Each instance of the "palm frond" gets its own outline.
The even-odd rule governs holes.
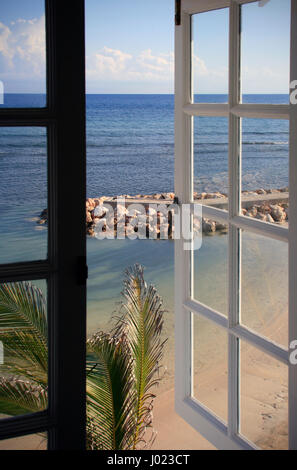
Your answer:
[[[147,439],[146,428],[152,426],[152,408],[154,396],[151,389],[159,382],[159,364],[162,357],[164,344],[161,340],[161,332],[163,325],[163,316],[162,301],[153,286],[147,286],[144,280],[142,266],[136,265],[126,272],[123,294],[122,314],[110,334],[97,333],[86,343],[91,355],[87,360],[87,432],[89,449],[123,450],[139,448],[140,443]],[[4,343],[5,361],[3,367],[4,375],[0,380],[0,394],[1,410],[6,410],[6,414],[16,414],[20,412],[34,412],[47,408],[47,327],[46,304],[42,291],[28,282],[0,284],[0,340]]]
[[[87,401],[88,427],[87,431],[88,437],[88,445],[90,449],[122,450],[126,449],[135,430],[133,428],[134,422],[131,417],[135,402],[134,397],[132,381],[132,363],[126,344],[125,337],[119,337],[115,338],[107,334],[99,333],[93,336],[88,342],[88,346],[94,356],[94,361],[88,360],[87,367]]]
[[[152,404],[155,396],[151,391],[152,387],[159,383],[159,379],[158,375],[160,366],[160,361],[163,356],[164,343],[161,339],[161,333],[163,325],[163,317],[164,313],[162,300],[153,286],[147,286],[144,279],[142,266],[136,264],[135,266],[127,270],[122,294],[125,300],[122,305],[123,311],[123,317],[119,318],[116,326],[112,333],[116,336],[120,336],[124,334],[127,338],[128,344],[133,361],[134,385],[136,394],[135,413],[136,431],[133,440],[133,449],[142,441],[146,428],[152,426]]]
[[[47,344],[47,327],[46,304],[42,291],[38,288],[29,282],[16,282],[18,283],[0,284],[0,339],[4,345],[5,357],[5,368],[14,374],[20,375],[24,377],[38,379],[44,386],[47,381],[47,365],[48,361]]]
[[[5,414],[12,415],[28,412],[37,412],[46,409],[48,401],[47,388],[42,385],[32,382],[13,377],[0,377],[0,393],[1,413]]]
[[[47,337],[46,304],[43,293],[38,287],[29,282],[16,282],[12,283],[4,283],[0,285],[0,328],[6,329],[17,328],[34,330],[37,333],[46,341]]]

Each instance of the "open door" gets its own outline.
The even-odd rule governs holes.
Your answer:
[[[297,367],[290,359],[290,354],[297,338],[297,278],[295,270],[297,259],[297,209],[296,158],[297,146],[296,131],[297,119],[296,104],[250,104],[242,102],[241,87],[241,13],[245,4],[259,3],[247,0],[176,0],[175,52],[175,192],[179,205],[188,204],[194,210],[196,203],[193,192],[193,121],[196,116],[222,117],[226,119],[228,131],[228,200],[224,207],[203,204],[202,216],[227,226],[226,240],[228,297],[226,313],[197,300],[194,290],[194,250],[185,249],[184,239],[175,240],[175,339],[176,343],[175,402],[178,414],[219,449],[255,449],[262,447],[247,436],[242,425],[242,398],[245,391],[241,384],[245,346],[252,348],[261,356],[269,358],[266,368],[270,367],[270,358],[286,376],[288,397],[286,417],[287,449],[297,449]],[[241,168],[242,146],[242,118],[287,120],[289,127],[289,175],[290,217],[289,226],[270,223],[251,217],[246,217],[242,211]],[[245,261],[242,257],[243,241],[245,234],[262,237],[264,241],[282,243],[288,254],[286,258],[288,278],[288,311],[286,325],[288,336],[286,344],[279,343],[270,336],[246,324],[242,316],[243,301],[241,297],[242,281],[241,276]],[[203,103],[195,102],[193,91],[193,66],[192,23],[195,16],[213,10],[226,9],[229,32],[229,51],[228,96],[225,103]],[[219,414],[215,408],[199,399],[199,394],[194,394],[194,379],[199,383],[201,375],[199,366],[194,375],[194,350],[197,346],[195,322],[204,321],[216,328],[216,336],[224,335],[226,340],[226,413]],[[297,2],[293,0],[291,4],[291,15],[290,76],[292,81],[297,79],[296,51],[297,43]],[[204,341],[207,340],[207,329],[204,330]],[[214,283],[213,290],[215,295],[216,287]],[[195,354],[199,354],[199,345]],[[249,407],[248,401],[243,405]],[[199,264],[199,252],[197,258]]]
[[[12,177],[7,171],[2,176],[2,185],[9,191],[9,186],[13,180],[22,212],[16,212],[19,224],[25,217],[23,207],[30,202],[30,211],[42,210],[46,217],[46,236],[33,238],[33,244],[27,244],[24,231],[18,238],[13,234],[5,239],[6,249],[1,251],[0,268],[0,285],[13,294],[23,292],[24,304],[34,302],[39,313],[38,329],[32,320],[35,338],[42,331],[36,344],[41,345],[37,354],[33,351],[34,360],[25,364],[38,386],[35,391],[36,399],[30,413],[26,407],[11,416],[0,416],[0,441],[40,433],[46,437],[48,450],[84,450],[86,445],[86,395],[85,391],[86,335],[86,245],[85,214],[86,180],[85,119],[85,91],[84,0],[73,0],[70,10],[68,3],[55,0],[46,0],[44,4],[46,43],[46,98],[42,107],[26,107],[27,100],[21,108],[17,101],[7,107],[6,100],[0,110],[0,125],[1,135],[11,135],[10,148],[23,149],[15,152],[18,157],[23,153],[23,174],[17,168],[12,168]],[[30,380],[25,383],[22,376],[19,381],[12,381],[12,394],[20,382],[20,399],[26,401],[25,389],[31,390]],[[42,207],[34,189],[39,173],[42,175]],[[2,359],[4,363],[8,354],[14,354],[14,342],[5,344]],[[28,327],[25,320],[9,327],[19,332]],[[29,288],[21,286],[23,281],[32,281],[36,298]],[[9,250],[11,237],[14,241],[14,250]],[[45,302],[40,300],[40,287],[43,291]],[[36,145],[41,148],[40,155],[37,159]],[[27,187],[21,186],[23,178]],[[35,367],[35,363],[42,364],[39,368]],[[2,137],[1,150],[5,144]],[[47,321],[43,321],[45,310]],[[1,391],[5,388],[1,381]],[[29,229],[34,230],[32,222]],[[38,94],[35,100],[38,106]]]

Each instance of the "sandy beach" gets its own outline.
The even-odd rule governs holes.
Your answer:
[[[263,450],[284,450],[288,448],[288,392],[286,367],[252,347],[245,345],[241,351],[243,362],[241,373],[241,433]],[[152,449],[163,449],[214,450],[212,445],[175,413],[174,408],[174,388],[161,394],[156,398],[154,410],[154,426],[157,432],[157,436]],[[204,404],[215,410],[218,416],[225,415],[227,408],[226,365],[225,361],[211,365],[205,366],[195,378],[196,385],[200,383],[199,392],[196,396]]]
[[[245,345],[241,351],[243,362],[241,374],[241,432],[262,449],[270,450],[287,449],[288,445],[287,419],[288,411],[287,399],[288,395],[286,367],[249,345]],[[214,446],[176,414],[174,407],[174,388],[158,393],[154,406],[154,428],[157,433],[156,438],[152,446],[152,450],[215,450]],[[226,367],[226,361],[216,362],[214,357],[206,364],[200,365],[200,371],[195,377],[195,382],[197,389],[196,397],[204,404],[215,410],[218,416],[224,416],[227,410]],[[42,436],[33,435],[0,442],[0,450],[24,449],[31,450],[42,450],[46,448],[46,442]]]

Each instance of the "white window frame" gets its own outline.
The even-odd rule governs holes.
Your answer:
[[[191,425],[219,449],[258,449],[255,445],[239,434],[239,338],[244,340],[288,366],[289,394],[289,449],[297,449],[297,366],[290,363],[289,358],[290,353],[289,344],[297,338],[297,162],[297,106],[292,104],[287,105],[259,104],[243,104],[241,100],[240,77],[240,12],[241,4],[251,3],[257,0],[183,0],[176,2],[180,12],[180,23],[175,26],[175,191],[179,202],[194,205],[193,194],[193,116],[223,116],[229,118],[229,212],[203,205],[203,215],[217,221],[228,224],[229,244],[228,278],[229,282],[229,318],[193,299],[193,253],[183,250],[183,240],[175,240],[175,401],[176,411]],[[289,160],[290,223],[288,228],[241,216],[241,118],[286,119],[290,122]],[[287,349],[253,332],[240,323],[240,234],[239,228],[277,240],[288,243],[289,259],[289,342]],[[191,15],[229,6],[229,104],[202,104],[193,102],[193,90],[191,65],[192,59]],[[213,414],[193,397],[193,343],[192,318],[196,313],[214,322],[228,333],[228,425]],[[291,0],[291,30],[290,81],[297,80],[297,0]]]

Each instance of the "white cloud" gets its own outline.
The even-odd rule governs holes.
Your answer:
[[[129,52],[104,46],[104,47],[86,58],[86,72],[88,83],[94,91],[98,89],[104,90],[107,83],[109,91],[128,90],[133,94],[133,86],[136,92],[141,90],[158,92],[158,88],[164,92],[172,92],[174,73],[174,52],[158,53],[149,48],[133,54]],[[26,83],[36,79],[44,83],[45,75],[45,20],[44,15],[39,18],[25,19],[19,18],[7,25],[0,22],[0,80],[6,80],[8,85],[11,81]],[[227,92],[228,84],[228,72],[227,67],[219,67],[214,64],[210,64],[200,57],[193,55],[193,65],[195,92],[205,93],[222,93]],[[256,67],[244,67],[243,72],[243,84],[246,92],[271,92],[281,90],[280,84],[286,84],[288,79],[284,70],[277,69],[271,70],[263,65]],[[22,88],[22,84],[17,88]]]
[[[132,59],[132,56],[119,50],[109,48],[105,46],[101,51],[87,58],[87,73],[89,78],[106,78],[117,79],[121,73],[123,73],[127,67],[127,63]]]
[[[105,46],[102,50],[91,56],[88,56],[86,61],[87,65],[86,68],[87,78],[90,80],[109,80],[126,82],[129,81],[141,81],[145,82],[150,81],[171,81],[173,78],[173,53],[165,54],[163,53],[154,55],[151,49],[145,50],[136,55],[133,55],[116,49],[112,49]]]
[[[0,22],[0,78],[17,79],[44,77],[45,73],[45,19],[43,15],[40,19],[35,18],[27,20],[21,18],[11,22],[10,27]]]
[[[107,83],[109,90],[126,89],[133,93],[133,83],[137,93],[141,88],[145,91],[153,90],[157,92],[158,88],[164,92],[172,92],[174,76],[174,53],[155,52],[149,48],[133,54],[128,51],[112,48],[105,46],[86,58],[86,73],[88,84],[93,89],[104,89]],[[9,83],[10,80],[21,81],[45,78],[45,38],[44,15],[40,18],[34,18],[27,20],[19,18],[7,25],[0,23],[0,79],[5,80]],[[194,76],[207,83],[221,79],[222,72],[209,70],[204,60],[194,55],[193,62]]]
[[[156,54],[150,49],[146,49],[137,54],[133,55],[122,51],[109,48],[105,46],[95,54],[87,57],[86,64],[86,71],[88,83],[94,85],[97,81],[98,87],[101,83],[105,83],[117,82],[117,84],[130,82],[132,83],[155,84],[159,83],[163,88],[166,84],[168,90],[172,92],[172,88],[174,76],[174,52]],[[205,61],[196,55],[193,55],[193,62],[194,81],[199,84],[199,88],[195,86],[196,89],[208,92],[209,87],[216,91],[222,87],[222,83],[227,83],[228,77],[228,73],[227,68],[213,69],[207,66]]]
[[[4,24],[0,22],[0,54],[9,59],[11,58],[11,53],[9,45],[9,41],[11,34],[11,32],[9,28]]]

